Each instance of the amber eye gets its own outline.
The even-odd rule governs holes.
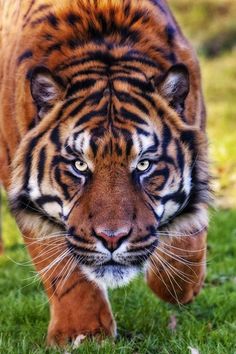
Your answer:
[[[88,170],[88,166],[86,162],[80,160],[76,160],[78,161],[75,161],[74,165],[76,169],[80,172],[86,172]]]
[[[148,160],[144,160],[140,161],[137,165],[136,168],[139,172],[143,172],[147,170],[150,166],[150,161]]]

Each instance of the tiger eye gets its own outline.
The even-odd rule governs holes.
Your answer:
[[[136,168],[139,172],[143,172],[147,170],[150,166],[150,161],[148,160],[144,160],[140,161],[137,165]]]
[[[74,163],[76,169],[80,172],[84,172],[88,170],[88,166],[86,162],[79,160],[75,161],[75,165]]]

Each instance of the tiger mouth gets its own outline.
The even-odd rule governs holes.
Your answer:
[[[114,252],[100,252],[94,249],[89,249],[84,245],[81,247],[71,243],[69,239],[67,239],[67,246],[70,252],[73,256],[77,260],[78,264],[93,267],[102,267],[106,268],[110,267],[122,267],[126,268],[133,267],[142,267],[154,251],[158,244],[158,239],[155,239],[147,248],[147,246],[140,250],[141,249],[128,250],[124,252],[119,252],[119,248]]]
[[[115,288],[126,285],[138,275],[142,271],[143,267],[141,266],[128,266],[120,265],[115,262],[116,265],[110,264],[98,266],[92,267],[94,266],[82,266],[82,270],[88,279],[100,285],[111,288]]]

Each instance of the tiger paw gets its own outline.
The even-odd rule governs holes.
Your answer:
[[[116,331],[116,327],[114,322],[110,324],[110,328],[105,328],[102,324],[96,328],[87,329],[82,326],[80,330],[72,326],[66,328],[62,325],[63,326],[53,326],[50,324],[47,337],[47,346],[58,346],[63,347],[70,343],[73,345],[73,349],[78,348],[83,341],[90,338],[95,338],[100,341],[107,337],[115,337]]]
[[[68,304],[64,307],[62,306],[59,308],[54,306],[52,312],[52,317],[49,325],[47,339],[47,345],[52,346],[64,346],[68,343],[74,343],[74,345],[78,345],[86,338],[96,337],[99,340],[109,337],[116,337],[116,324],[111,313],[110,308],[107,304],[103,304],[103,306],[96,308],[96,304],[87,307],[86,305],[82,308],[77,306],[73,308],[69,309]]]

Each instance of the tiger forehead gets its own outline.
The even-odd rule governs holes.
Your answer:
[[[104,159],[110,156],[113,158],[116,154],[116,157],[131,159],[135,159],[139,157],[144,153],[148,151],[154,152],[158,150],[159,144],[159,139],[154,133],[147,136],[141,136],[134,132],[133,134],[122,131],[114,130],[110,129],[110,130],[103,133],[99,138],[97,134],[94,135],[87,131],[83,132],[79,134],[75,134],[74,137],[69,140],[69,144],[72,148],[74,153],[78,153],[79,155],[89,159],[93,159],[98,157],[102,157]]]

